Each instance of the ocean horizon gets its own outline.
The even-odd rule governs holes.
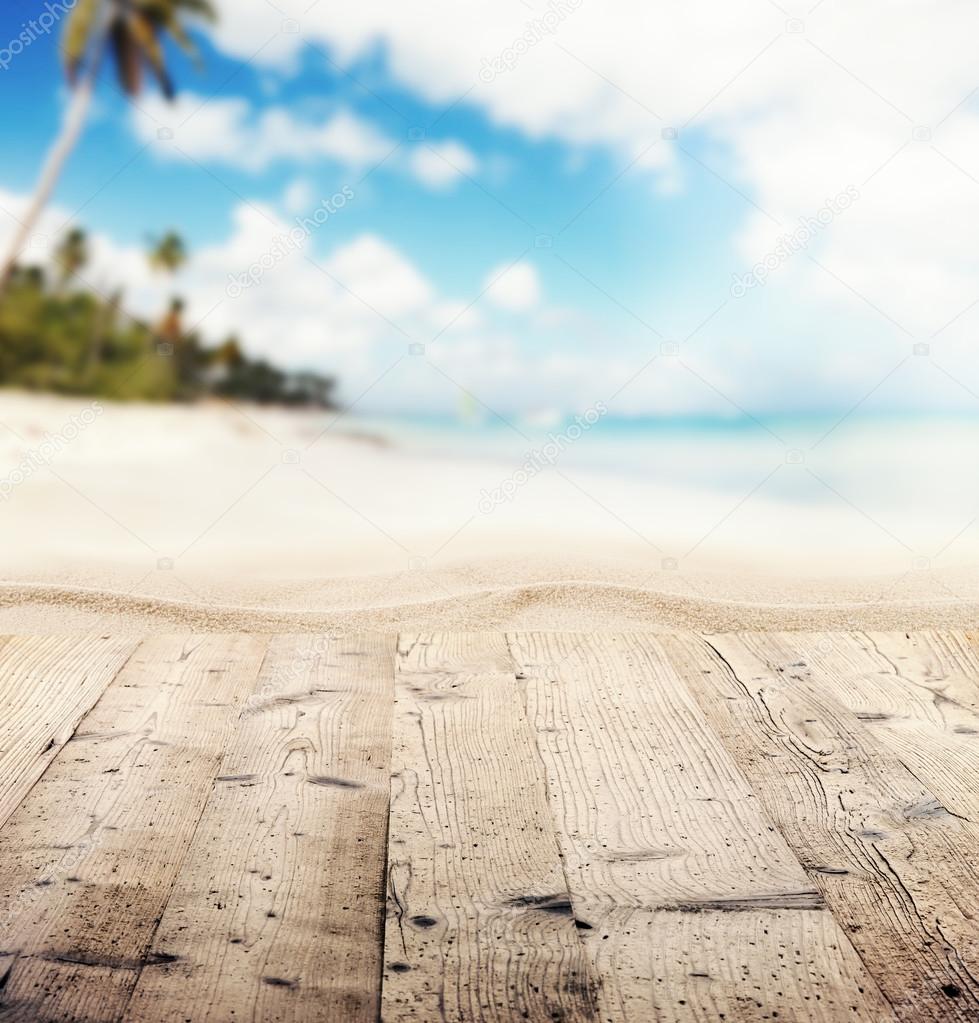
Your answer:
[[[902,512],[979,509],[979,480],[966,470],[979,447],[979,416],[936,414],[827,413],[757,417],[658,417],[628,418],[605,415],[575,431],[574,416],[502,417],[487,412],[483,415],[345,416],[337,422],[337,431],[365,433],[420,454],[451,457],[465,456],[516,468],[526,465],[538,472],[556,468],[608,475],[633,481],[693,490],[743,492],[772,474],[765,485],[768,497],[789,502],[809,504],[845,500],[889,505]]]

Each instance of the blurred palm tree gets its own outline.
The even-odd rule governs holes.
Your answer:
[[[167,310],[155,329],[157,343],[162,342],[173,357],[181,396],[188,397],[196,376],[200,352],[196,340],[185,336],[183,322],[185,303],[179,296],[172,296]],[[150,244],[147,256],[151,270],[173,276],[186,262],[189,256],[186,246],[180,235],[171,230]]]
[[[152,270],[172,276],[187,262],[188,254],[186,246],[180,235],[171,230],[152,243],[147,253],[148,262]],[[184,308],[184,301],[177,297],[173,297],[168,310],[158,328],[158,334],[165,342],[176,346],[182,339],[182,315]]]
[[[50,150],[38,180],[32,200],[22,219],[8,251],[0,263],[0,299],[4,293],[18,256],[31,235],[84,128],[97,81],[107,50],[111,51],[121,87],[127,96],[135,97],[142,89],[144,68],[149,68],[168,99],[175,93],[163,50],[163,41],[168,35],[186,51],[193,53],[194,49],[185,29],[185,18],[193,15],[212,21],[216,13],[210,0],[76,0],[65,26],[63,44],[66,73],[73,93],[59,135]]]
[[[180,235],[173,231],[169,231],[160,238],[153,242],[148,253],[148,258],[151,269],[173,275],[186,263],[188,256],[186,246]]]
[[[87,264],[89,260],[89,252],[88,237],[84,229],[74,228],[67,233],[54,251],[54,261],[58,271],[60,288],[64,289],[70,280],[78,274]]]
[[[161,340],[176,349],[184,339],[184,334],[182,322],[182,316],[185,307],[183,300],[178,297],[174,297],[170,301],[167,311],[156,328],[156,333]]]
[[[121,290],[114,290],[107,300],[100,304],[97,314],[94,318],[89,338],[88,355],[85,366],[85,372],[89,379],[97,372],[103,361],[105,342],[117,333],[123,295]]]

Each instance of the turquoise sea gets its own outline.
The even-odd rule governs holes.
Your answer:
[[[552,464],[563,471],[607,474],[664,487],[743,494],[762,482],[769,498],[810,505],[849,501],[873,514],[890,511],[901,516],[979,513],[979,417],[837,415],[724,419],[626,419],[604,416],[571,440],[573,419],[540,417],[503,419],[488,414],[469,417],[349,417],[336,428],[365,430],[399,446],[437,457],[486,459],[515,468],[529,458],[549,467],[555,441],[562,448]]]

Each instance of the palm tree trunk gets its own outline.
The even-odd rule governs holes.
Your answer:
[[[75,88],[64,117],[61,130],[47,157],[30,204],[22,218],[9,249],[0,266],[0,300],[2,300],[17,260],[36,227],[41,215],[53,192],[69,157],[84,129],[94,92],[101,61],[101,45],[90,61],[84,75]]]

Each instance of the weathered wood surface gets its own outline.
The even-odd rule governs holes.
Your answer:
[[[948,811],[897,754],[845,703],[877,706],[879,671],[867,671],[868,652],[856,653],[856,637],[748,634],[711,637],[708,642],[688,636],[665,639],[671,660],[694,691],[710,722],[734,755],[767,812],[807,870],[898,1017],[910,1021],[979,1020],[979,929],[976,912],[979,883],[979,828]],[[888,703],[907,703],[906,685],[896,680],[886,690]],[[857,669],[842,669],[841,648],[846,648]],[[817,669],[820,657],[827,660],[823,671]]]
[[[866,726],[877,742],[897,757],[932,793],[947,810],[979,825],[979,646],[965,634],[929,632],[915,635],[863,634],[822,635],[803,646],[808,654],[808,666],[831,693]]]
[[[7,956],[0,1007],[9,1019],[103,1021],[120,1019],[135,980],[147,962],[150,941],[205,804],[240,705],[254,685],[264,644],[252,637],[197,637],[149,639],[137,650],[0,832],[0,950]]]
[[[556,634],[304,637],[204,636],[150,639],[0,637],[0,1021],[422,1021],[808,1021],[979,1021],[979,641],[965,632],[910,634],[560,635]]]
[[[103,636],[83,637],[0,637],[0,826],[6,821],[74,732],[79,722],[95,703],[138,644],[134,641]]]
[[[337,638],[273,637],[256,689],[244,703],[236,734],[221,763],[211,798],[204,812],[125,1017],[129,1020],[376,1020],[380,986],[395,636]]]
[[[654,637],[530,634],[510,638],[527,690],[529,714],[537,733],[576,913],[589,925],[581,934],[601,981],[599,1000],[602,1019],[749,1019],[780,1018],[834,1020],[855,1013],[866,1019],[890,1018],[882,997],[783,837],[766,818],[751,788]]]
[[[595,1019],[593,983],[580,942],[549,809],[543,771],[504,637],[498,633],[467,636],[402,636],[397,676],[389,851],[388,913],[383,994],[383,1020],[439,1020],[507,1021],[516,1019],[577,1021]]]

